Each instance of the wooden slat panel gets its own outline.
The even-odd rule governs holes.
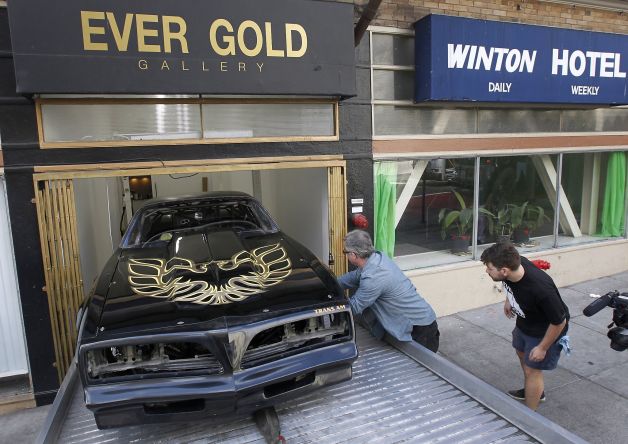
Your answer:
[[[78,308],[83,296],[79,258],[73,183],[70,179],[36,181],[38,219],[40,233],[48,299],[58,375],[61,382],[68,369],[75,351],[76,341],[76,328],[74,322]]]
[[[53,232],[54,222],[52,215],[52,200],[50,194],[50,185],[46,181],[39,193],[41,206],[37,211],[42,213],[42,223],[39,228],[40,234],[47,242],[42,247],[42,256],[45,258],[43,262],[48,264],[46,276],[46,291],[48,298],[48,305],[50,309],[50,320],[53,333],[53,338],[55,342],[55,351],[57,371],[61,380],[63,373],[63,365],[64,359],[62,353],[62,349],[63,339],[61,333],[58,304],[61,302],[58,297],[59,291],[59,280],[54,276],[58,268],[56,254],[51,254],[55,251],[54,242],[55,237]]]
[[[45,189],[39,189],[36,182],[36,190],[37,212],[40,236],[40,240],[46,285],[46,290],[50,316],[55,355],[58,362],[60,354],[59,344],[60,346],[59,330],[57,322],[56,310],[56,298],[50,296],[54,294],[53,285],[53,280],[51,275],[52,267],[49,251],[49,236],[47,220],[47,209],[45,193]],[[63,379],[59,365],[55,361],[59,380]]]
[[[72,262],[71,264],[73,272],[74,292],[74,313],[76,314],[80,305],[83,302],[84,296],[83,288],[84,289],[82,276],[80,266],[80,251],[78,245],[78,236],[76,210],[74,195],[74,180],[69,181],[68,196],[69,221],[72,252]],[[75,325],[73,330],[76,336],[78,326]],[[72,318],[75,320],[76,316]]]
[[[339,276],[347,271],[347,261],[343,251],[343,238],[347,231],[346,216],[346,185],[344,172],[346,167],[340,166],[328,167],[329,220],[330,242],[330,251],[335,260],[330,267],[335,274]]]
[[[59,361],[61,365],[61,369],[64,375],[69,365],[70,356],[67,345],[70,340],[69,333],[66,328],[67,322],[67,300],[66,289],[67,281],[65,277],[65,268],[63,253],[64,246],[61,234],[61,224],[63,219],[60,214],[61,210],[59,203],[59,189],[60,185],[59,181],[50,181],[46,183],[49,187],[51,203],[51,217],[49,221],[52,225],[53,237],[53,248],[50,253],[55,258],[56,266],[53,270],[53,277],[57,282],[58,294],[54,296],[58,298],[58,311],[61,342],[60,346],[62,359]]]

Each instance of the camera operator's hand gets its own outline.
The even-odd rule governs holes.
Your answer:
[[[529,356],[529,360],[535,362],[539,362],[544,360],[546,355],[546,350],[539,346],[535,346],[530,352]]]
[[[512,307],[508,299],[506,299],[503,308],[505,316],[510,319],[515,317],[515,315],[513,311],[512,312]]]

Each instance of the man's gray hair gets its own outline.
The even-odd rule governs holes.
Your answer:
[[[360,230],[355,230],[348,232],[344,239],[345,251],[354,253],[361,258],[368,258],[375,250],[370,235],[366,231]]]

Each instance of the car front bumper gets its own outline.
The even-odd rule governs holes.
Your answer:
[[[244,414],[297,397],[314,390],[350,379],[352,375],[352,362],[357,358],[358,352],[355,342],[350,341],[298,354],[251,368],[237,371],[231,374],[147,379],[86,386],[84,390],[86,406],[93,411],[99,429],[138,424],[180,421],[191,421],[213,415]]]

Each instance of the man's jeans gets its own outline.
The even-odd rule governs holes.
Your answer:
[[[439,340],[440,334],[436,320],[431,324],[426,326],[422,326],[414,325],[412,333],[412,339],[416,342],[422,345],[430,350],[435,353],[439,347]]]

